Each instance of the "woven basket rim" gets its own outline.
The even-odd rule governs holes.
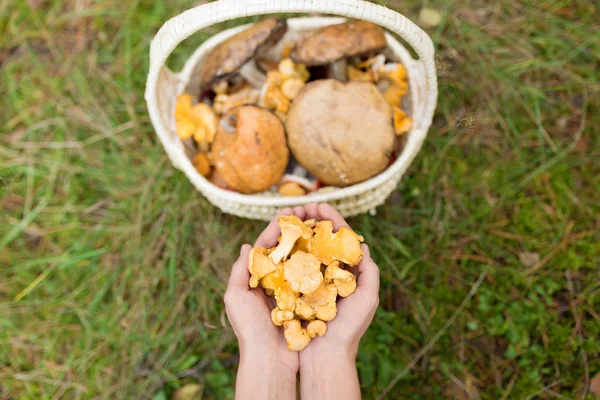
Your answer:
[[[405,172],[420,149],[427,133],[428,125],[424,127],[418,123],[417,119],[423,111],[411,100],[413,120],[413,128],[407,134],[407,140],[401,152],[395,161],[382,172],[362,182],[353,185],[324,192],[315,192],[301,196],[287,196],[270,195],[265,192],[254,194],[244,194],[220,188],[198,173],[185,153],[183,147],[171,148],[171,152],[176,153],[181,163],[180,168],[192,183],[199,186],[204,193],[225,200],[251,206],[274,206],[281,207],[290,206],[312,202],[324,202],[338,200],[359,195],[372,190],[397,175]],[[229,28],[214,35],[202,43],[187,60],[181,71],[175,74],[180,82],[179,93],[181,93],[198,61],[200,55],[228,37],[255,23],[255,22]],[[409,64],[408,71],[409,89],[414,100],[417,88],[414,82],[415,78],[410,72],[411,68],[416,68],[411,64],[419,63],[398,40],[386,31],[386,37],[388,45],[401,60],[402,64]],[[286,18],[291,28],[302,29],[303,25],[311,25],[315,24],[323,26],[341,22],[347,19],[343,17],[321,16],[300,17]]]

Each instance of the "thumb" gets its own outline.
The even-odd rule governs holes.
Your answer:
[[[240,250],[240,256],[232,266],[231,273],[228,285],[228,290],[233,289],[248,289],[249,272],[248,269],[249,254],[252,247],[248,244],[244,244]]]
[[[358,271],[357,288],[356,292],[366,296],[379,298],[380,272],[378,267],[371,257],[369,247],[365,244],[361,244],[361,248],[363,251],[363,257],[361,261],[358,265]]]

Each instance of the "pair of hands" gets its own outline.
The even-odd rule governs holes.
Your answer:
[[[281,373],[292,374],[295,388],[295,375],[300,370],[302,378],[321,373],[316,370],[330,365],[339,368],[339,363],[351,364],[354,376],[356,376],[355,360],[360,340],[370,324],[379,303],[379,269],[372,259],[367,245],[361,245],[364,254],[361,262],[357,267],[357,288],[354,294],[346,298],[340,298],[337,302],[338,311],[335,319],[328,322],[327,334],[323,337],[316,337],[301,353],[287,350],[282,328],[274,325],[271,320],[271,310],[275,305],[274,300],[266,295],[262,288],[250,289],[248,285],[249,276],[248,265],[248,257],[251,245],[242,246],[239,259],[234,263],[225,296],[226,312],[239,342],[241,358],[240,369],[238,373],[238,393],[240,388],[240,374],[245,363],[251,363],[261,369],[260,363],[269,363],[263,368],[274,368]],[[303,220],[314,218],[318,220],[332,220],[336,232],[340,227],[348,225],[342,216],[332,207],[326,204],[309,203],[305,206],[282,210],[278,215],[295,215]],[[263,247],[270,248],[276,246],[280,231],[276,217],[269,224],[256,241],[253,247]],[[358,388],[358,378],[354,385]]]

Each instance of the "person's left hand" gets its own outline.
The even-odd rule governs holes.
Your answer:
[[[241,358],[265,360],[273,366],[284,367],[295,374],[299,367],[299,360],[298,353],[287,349],[286,343],[281,328],[274,325],[271,320],[271,311],[275,306],[275,301],[266,295],[261,287],[252,290],[249,286],[248,256],[252,247],[247,244],[242,246],[239,259],[233,265],[230,278],[224,299],[227,315],[240,344]],[[275,217],[255,242],[254,247],[261,247],[270,248],[277,245],[277,239],[280,234],[277,217]],[[305,207],[297,207],[292,210],[288,208],[281,211],[278,215],[295,215],[304,220],[306,216]]]

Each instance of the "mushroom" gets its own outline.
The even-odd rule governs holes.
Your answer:
[[[279,182],[285,171],[289,157],[283,125],[275,115],[268,111],[255,106],[247,105],[237,108],[224,115],[220,122],[218,131],[212,146],[212,159],[216,169],[228,186],[242,193],[255,193],[263,191]]]
[[[350,295],[355,292],[357,286],[355,276],[349,271],[339,268],[339,261],[334,261],[327,267],[325,271],[324,278],[326,282],[333,282],[337,289],[338,293],[341,297],[346,297]]]
[[[297,183],[292,181],[288,181],[281,184],[278,188],[278,192],[283,196],[303,196],[306,192],[306,191],[302,186]]]
[[[284,119],[289,109],[290,101],[294,99],[311,76],[304,65],[296,64],[289,58],[285,58],[279,62],[277,70],[272,70],[267,73],[266,82],[262,89],[258,105],[274,111]]]
[[[405,111],[398,107],[394,107],[394,127],[395,133],[399,136],[409,131],[412,127],[412,118],[408,117]]]
[[[317,336],[317,335],[322,336],[326,335],[327,329],[327,324],[323,321],[316,319],[309,322],[306,329],[309,336],[309,337],[313,338]]]
[[[210,174],[211,168],[210,162],[206,153],[198,153],[192,158],[192,163],[197,171],[203,176],[206,177]]]
[[[259,22],[233,36],[216,46],[204,59],[199,71],[201,91],[207,89],[215,82],[222,79],[226,79],[237,72],[254,57],[262,51],[275,43],[284,35],[287,30],[287,21],[283,19],[270,18]]]
[[[274,296],[278,307],[280,310],[293,312],[295,308],[296,299],[299,295],[299,293],[293,291],[287,281],[285,280],[283,268],[283,263],[277,266],[277,270],[263,277],[260,282],[261,285],[265,290],[268,295]]]
[[[329,321],[335,318],[337,311],[336,300],[337,294],[337,290],[334,284],[324,282],[317,290],[312,293],[303,295],[296,299],[295,312],[300,318],[307,320],[311,320],[315,318],[325,321]]]
[[[294,245],[299,238],[310,239],[313,235],[313,231],[309,228],[297,217],[293,215],[283,215],[278,217],[278,223],[282,233],[281,239],[275,249],[269,255],[269,257],[273,263],[278,264],[289,255]]]
[[[209,177],[209,181],[214,185],[219,187],[223,189],[227,189],[228,190],[229,188],[227,184],[220,174],[214,169],[213,170]]]
[[[306,347],[310,343],[311,339],[306,330],[302,326],[299,319],[294,319],[283,322],[284,328],[284,336],[286,340],[288,349],[294,351],[300,351]]]
[[[321,264],[318,258],[312,254],[301,251],[296,251],[284,264],[284,277],[289,283],[292,290],[305,294],[311,293],[317,290],[323,281],[323,275],[320,268]]]
[[[314,228],[316,225],[316,219],[314,218],[310,218],[312,219],[305,220],[304,223],[307,227],[312,228]]]
[[[356,21],[349,21],[339,24],[331,25],[312,31],[305,37],[298,40],[290,55],[294,62],[311,66],[323,65],[329,63],[334,62],[347,57],[366,54],[379,51],[386,47],[387,43],[384,30],[377,25],[366,21],[358,20]]]
[[[312,192],[317,190],[317,184],[316,180],[311,180],[302,176],[297,175],[294,173],[292,174],[286,173],[282,178],[278,185],[278,192],[283,196],[302,196],[308,192]],[[301,168],[307,172],[305,169]]]
[[[255,60],[251,60],[240,68],[239,72],[242,77],[251,85],[256,88],[261,88],[264,84],[266,80],[266,74],[259,69],[256,64]]]
[[[303,237],[298,238],[291,252],[292,253],[296,253],[294,252],[300,251],[308,253],[309,252],[308,248],[308,244],[312,238],[312,234],[310,238],[311,239],[306,239]],[[311,219],[304,221],[304,223],[308,228],[313,228],[316,224],[316,220],[315,219]]]
[[[256,104],[258,102],[260,94],[260,90],[247,85],[241,87],[236,91],[229,95],[227,94],[216,94],[213,104],[213,108],[217,114],[221,115],[230,111],[239,106]]]
[[[271,312],[271,318],[273,323],[277,326],[281,326],[284,322],[285,321],[292,320],[294,317],[294,313],[290,311],[284,311],[279,308],[280,307],[275,307]]]
[[[324,264],[328,266],[336,260],[343,262],[351,266],[355,266],[361,261],[363,253],[360,247],[360,243],[364,241],[363,237],[357,234],[351,229],[347,227],[342,227],[333,235],[333,226],[331,221],[319,221],[314,228],[314,236],[308,245],[310,253],[314,255]]]
[[[288,113],[286,125],[289,146],[296,160],[326,185],[343,187],[351,185],[368,179],[384,170],[389,164],[394,144],[393,112],[391,107],[373,83],[354,81],[344,83],[330,79],[310,82],[301,90],[292,104]]]
[[[210,143],[213,141],[217,127],[218,119],[211,107],[204,103],[192,104],[192,99],[190,95],[185,93],[178,96],[175,107],[175,112],[176,128],[178,136],[183,140],[193,137],[197,143]]]
[[[249,282],[249,286],[252,288],[256,288],[258,285],[260,279],[269,274],[276,271],[276,267],[267,256],[267,248],[252,248],[249,254],[249,258],[248,269],[251,275]]]

